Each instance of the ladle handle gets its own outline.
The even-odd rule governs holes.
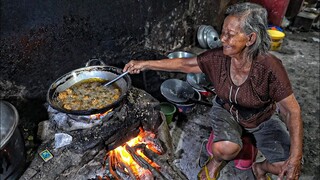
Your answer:
[[[118,80],[130,72],[128,71],[125,72],[121,74],[117,77],[114,79],[110,81],[103,85],[106,86],[107,86],[113,83]]]

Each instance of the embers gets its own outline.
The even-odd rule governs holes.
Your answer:
[[[139,134],[135,137],[107,153],[105,158],[105,162],[108,161],[109,170],[112,176],[117,179],[148,179],[152,178],[157,177],[161,179],[166,179],[160,171],[160,166],[155,162],[158,156],[165,153],[165,149],[164,149],[154,133],[148,131],[144,131],[141,127]]]

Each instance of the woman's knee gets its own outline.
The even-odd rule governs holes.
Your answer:
[[[240,152],[241,148],[242,147],[238,144],[233,142],[227,141],[221,141],[213,143],[213,152],[214,156],[217,156],[225,160],[230,160],[236,157],[239,152]]]

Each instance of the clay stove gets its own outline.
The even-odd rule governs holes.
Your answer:
[[[128,93],[127,101],[120,109],[111,111],[112,116],[107,115],[101,120],[95,120],[101,123],[91,127],[79,129],[72,128],[72,126],[63,129],[57,123],[56,119],[66,119],[66,124],[72,125],[76,125],[80,122],[58,113],[51,115],[43,131],[52,134],[47,135],[38,149],[38,152],[48,150],[53,154],[53,158],[45,163],[37,154],[22,178],[25,179],[56,179],[54,178],[75,179],[112,179],[116,178],[127,179],[143,179],[153,177],[157,177],[161,179],[184,179],[186,178],[173,163],[171,138],[166,124],[162,117],[158,108],[159,101],[144,91],[133,87]],[[71,144],[60,148],[54,148],[55,140],[53,135],[59,132],[68,134],[73,137]],[[119,149],[126,151],[138,166],[128,168],[126,159],[119,159]],[[130,140],[138,137],[139,141],[132,145]],[[70,124],[70,120],[74,120],[74,124]],[[136,168],[140,169],[138,174]]]

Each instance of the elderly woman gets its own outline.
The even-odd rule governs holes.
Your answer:
[[[270,41],[267,31],[267,13],[265,9],[258,5],[250,3],[243,3],[233,5],[227,9],[227,16],[224,21],[221,36],[222,48],[209,50],[195,58],[181,59],[148,60],[140,61],[133,60],[126,64],[123,70],[132,73],[138,73],[146,69],[166,71],[174,71],[188,73],[205,73],[215,87],[216,97],[210,113],[212,120],[212,134],[206,148],[212,156],[210,160],[199,174],[199,179],[216,179],[225,161],[229,161],[235,159],[243,146],[241,137],[243,133],[252,134],[255,139],[256,146],[265,157],[265,161],[254,163],[252,167],[253,172],[257,179],[267,179],[266,173],[276,174],[281,179],[298,179],[300,172],[302,156],[302,147],[303,129],[300,108],[295,97],[287,74],[284,67],[279,59],[268,52]],[[278,116],[279,111],[282,119]]]

